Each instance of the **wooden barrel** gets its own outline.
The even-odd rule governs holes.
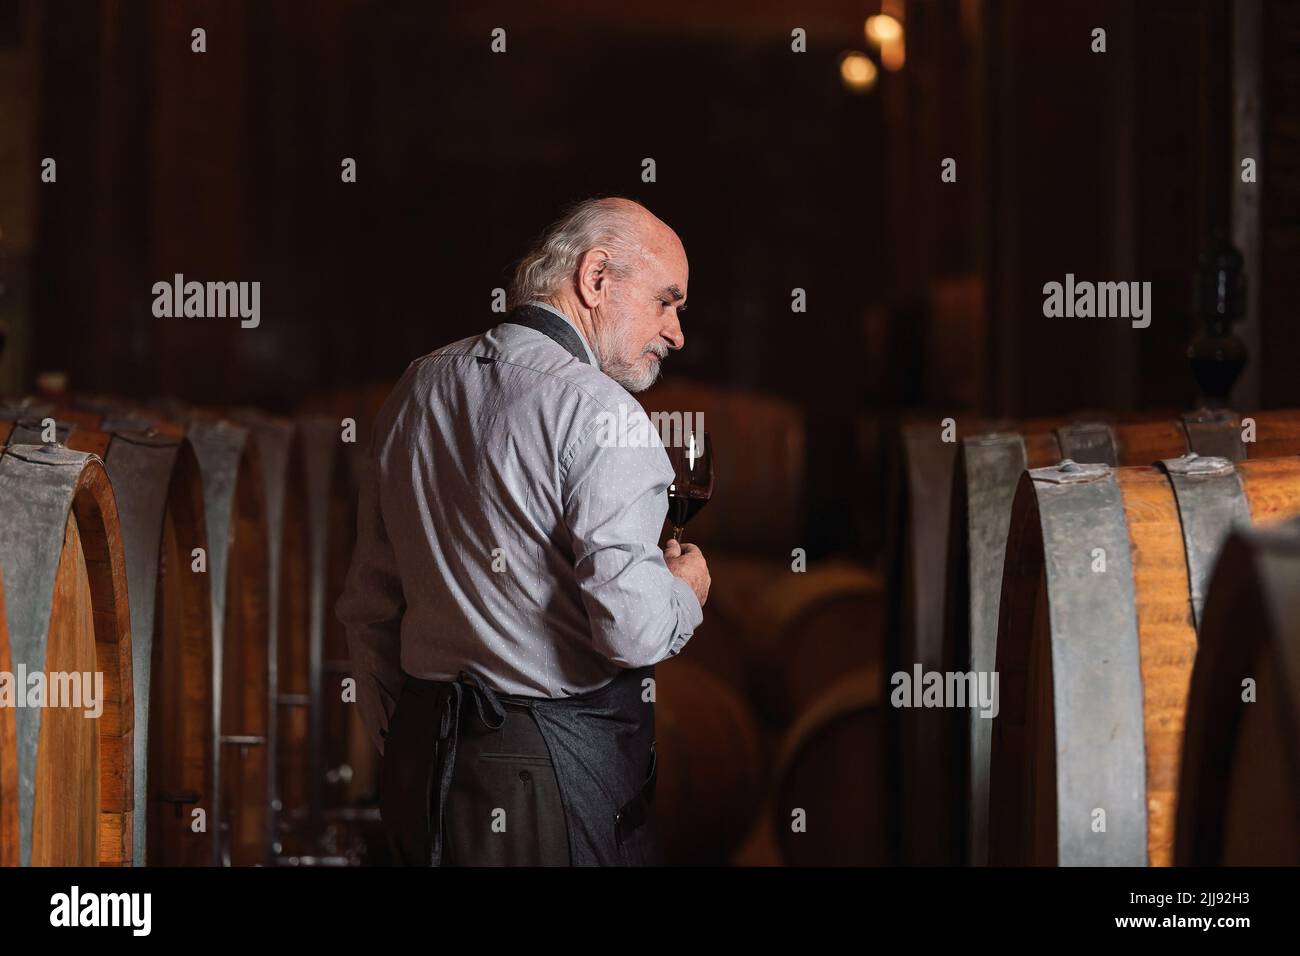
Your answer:
[[[936,415],[930,421],[908,420],[897,430],[887,451],[888,493],[886,512],[887,634],[887,673],[910,669],[915,661],[935,670],[952,651],[944,648],[943,601],[953,477],[960,435],[988,428],[986,421],[971,417],[949,420]],[[957,780],[956,736],[951,717],[930,712],[889,714],[888,759],[891,800],[899,827],[891,836],[890,859],[895,862],[931,865],[956,862],[958,839],[957,823],[948,809]]]
[[[272,569],[274,714],[271,733],[275,769],[272,804],[277,816],[273,851],[298,863],[355,861],[365,851],[357,846],[358,806],[377,803],[377,754],[355,710],[345,631],[332,612],[345,582],[355,531],[354,482],[340,421],[324,414],[282,418],[245,409],[231,414],[255,433],[265,466]]]
[[[151,622],[143,618],[134,633],[154,634],[149,674],[141,680],[149,687],[147,769],[147,839],[143,845],[146,861],[152,865],[205,865],[211,861],[210,840],[193,829],[193,810],[213,804],[213,634],[208,582],[194,570],[194,549],[208,549],[202,481],[192,445],[186,440],[177,447],[168,483],[162,495],[162,531],[153,590],[147,571],[142,571],[144,601],[152,591],[156,615]],[[142,504],[146,501],[137,488],[131,498]],[[109,471],[114,474],[114,450],[110,447]],[[162,475],[161,460],[150,473],[155,476]],[[148,553],[141,548],[143,566],[148,563]],[[129,455],[120,463],[129,468]]]
[[[340,419],[323,415],[303,415],[297,420],[303,441],[307,471],[307,505],[311,555],[310,655],[311,667],[311,803],[318,830],[329,849],[355,854],[360,840],[355,809],[365,806],[378,807],[378,755],[360,716],[345,629],[333,611],[343,591],[351,560],[356,528],[356,504],[347,455],[348,443]]]
[[[996,637],[1005,545],[1015,487],[1024,469],[1043,467],[1070,456],[1075,461],[1141,466],[1189,452],[1240,459],[1263,452],[1280,455],[1300,452],[1300,415],[1294,412],[1262,412],[1255,415],[1253,442],[1242,443],[1241,421],[1233,412],[1201,410],[1175,419],[1130,422],[1114,425],[1078,423],[1049,431],[1030,428],[964,436],[956,459],[946,577],[946,626],[944,644],[953,661],[935,669],[988,672],[996,661]],[[966,745],[963,792],[969,861],[977,865],[987,863],[988,766],[991,724],[976,713],[966,712],[959,732]]]
[[[321,752],[322,807],[335,809],[374,803],[378,798],[378,753],[370,741],[356,703],[356,683],[352,675],[346,628],[333,612],[343,592],[356,538],[356,500],[352,491],[339,421],[323,416],[304,416],[300,420],[308,462],[308,504],[312,512],[312,572],[315,621],[312,638],[319,642],[320,671],[315,690],[321,701],[318,736]]]
[[[641,396],[643,406],[669,441],[680,441],[679,436],[701,426],[710,433],[715,462],[715,495],[688,527],[685,538],[707,550],[714,545],[789,561],[791,549],[808,545],[803,534],[807,505],[805,497],[805,425],[802,411],[788,402],[744,390],[717,388],[689,382],[660,382]]]
[[[656,666],[655,720],[658,775],[655,800],[657,825],[665,864],[722,864],[746,835],[759,807],[759,740],[754,718],[742,699],[705,670],[679,657]]]
[[[312,395],[303,404],[300,410],[301,414],[327,417],[342,424],[347,423],[355,428],[355,441],[344,443],[344,453],[348,461],[350,478],[355,492],[359,484],[359,480],[375,421],[393,387],[394,382],[373,382],[362,385],[346,387]]]
[[[758,688],[754,682],[753,620],[756,616],[754,608],[771,582],[790,569],[789,562],[748,556],[720,550],[706,552],[711,578],[711,586],[701,625],[681,653],[681,658],[702,666],[743,698],[758,705]]]
[[[769,811],[784,863],[794,866],[880,866],[889,863],[889,803],[884,773],[886,734],[880,666],[849,672],[812,702],[787,733],[781,749]]]
[[[869,666],[879,667],[884,651],[884,596],[881,576],[872,569],[847,559],[830,559],[812,562],[797,572],[790,563],[722,554],[710,558],[712,582],[703,625],[681,654],[704,667],[748,697],[763,717],[782,728],[845,672]]]
[[[345,389],[308,402],[299,418],[304,434],[314,435],[312,509],[319,519],[312,522],[316,577],[322,584],[315,593],[324,596],[317,636],[321,650],[320,679],[312,686],[322,688],[318,738],[323,748],[319,764],[324,776],[322,850],[354,862],[359,858],[378,863],[386,862],[387,845],[378,811],[379,755],[364,724],[358,707],[345,630],[334,612],[350,568],[356,529],[356,503],[374,423],[393,386],[387,382]]]
[[[267,841],[273,856],[307,854],[311,848],[307,826],[308,812],[309,606],[310,602],[309,547],[310,532],[306,516],[307,481],[300,433],[292,418],[268,415],[252,408],[232,410],[231,419],[251,430],[261,459],[266,502],[269,581],[268,586],[268,792]]]
[[[0,571],[7,587],[6,606],[11,667],[30,674],[44,671],[49,694],[81,691],[98,698],[99,716],[87,717],[88,696],[73,699],[82,706],[17,706],[13,715],[17,762],[17,853],[10,840],[3,856],[22,865],[131,865],[133,841],[134,718],[130,614],[127,597],[127,572],[113,491],[105,467],[91,455],[59,446],[8,444],[0,458]]]
[[[1162,865],[1172,861],[1174,803],[1186,699],[1210,567],[1233,524],[1277,522],[1300,513],[1300,457],[1241,461],[1191,455],[1152,467],[1115,467],[1070,463],[1027,471],[1017,487],[1008,534],[997,643],[998,712],[993,723],[989,795],[990,862],[995,864]]]
[[[269,860],[268,823],[269,768],[266,747],[269,724],[269,579],[266,504],[260,457],[250,429],[208,413],[180,408],[170,412],[186,418],[186,434],[194,448],[203,479],[205,516],[210,546],[207,556],[213,631],[214,710],[216,784],[214,802],[218,822],[214,851],[218,862],[239,865],[263,864]]]
[[[1175,864],[1187,866],[1246,865],[1300,865],[1300,521],[1276,529],[1235,531],[1223,551],[1210,586],[1188,700],[1178,795]]]
[[[49,406],[15,421],[10,442],[40,444],[45,434],[71,449],[101,456],[113,484],[125,556],[130,599],[135,716],[133,858],[135,865],[202,865],[210,861],[210,841],[193,827],[192,809],[209,809],[212,771],[211,627],[206,578],[192,569],[192,549],[207,547],[200,476],[194,454],[179,425],[119,413]]]

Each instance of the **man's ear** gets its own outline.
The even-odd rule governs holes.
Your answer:
[[[607,291],[610,274],[608,270],[609,254],[607,250],[596,247],[585,252],[578,262],[577,293],[585,308],[592,309],[603,303]]]

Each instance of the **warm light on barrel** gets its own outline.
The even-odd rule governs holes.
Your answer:
[[[873,61],[864,53],[854,51],[846,53],[841,57],[840,70],[842,80],[846,88],[855,93],[864,93],[870,91],[874,87],[877,80],[878,71]]]

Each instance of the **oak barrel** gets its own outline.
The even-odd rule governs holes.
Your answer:
[[[658,770],[655,799],[657,824],[664,861],[670,864],[722,864],[746,835],[759,807],[760,758],[758,732],[753,715],[743,700],[710,673],[679,656],[655,667],[655,723]]]
[[[45,673],[48,694],[59,693],[61,706],[19,706],[13,712],[17,762],[17,840],[0,853],[22,865],[131,865],[133,842],[134,717],[130,615],[122,534],[109,477],[98,457],[55,445],[9,444],[0,457],[0,572],[7,587],[6,610],[11,670]]]
[[[326,415],[301,415],[298,420],[305,455],[310,557],[310,640],[309,645],[311,706],[309,741],[310,806],[315,832],[321,833],[331,849],[348,851],[356,809],[364,805],[377,805],[377,754],[360,718],[345,629],[333,611],[344,588],[352,554],[356,525],[356,506],[347,453],[348,443],[340,420]]]
[[[1246,865],[1300,865],[1300,521],[1273,528],[1236,531],[1225,546],[1210,585],[1188,700],[1177,808],[1175,863],[1185,866]]]
[[[928,422],[911,417],[897,429],[888,452],[886,566],[888,603],[886,615],[886,674],[910,670],[918,663],[927,670],[947,670],[958,655],[944,628],[947,561],[955,468],[962,437],[999,427],[1016,428],[974,416],[955,418],[934,415]],[[961,777],[961,727],[956,716],[946,711],[889,711],[888,756],[891,801],[899,828],[891,836],[890,860],[908,864],[932,865],[957,863],[963,854],[962,822],[956,797]],[[1065,422],[1057,419],[1035,419],[1018,425],[1030,434],[1048,433]]]
[[[1200,410],[1172,419],[1127,422],[1114,425],[1080,423],[1045,432],[1028,429],[969,435],[962,439],[955,467],[946,578],[946,645],[957,660],[949,669],[980,673],[992,670],[996,657],[996,637],[1004,551],[1014,492],[1021,473],[1027,468],[1045,467],[1067,456],[1080,462],[1099,461],[1114,465],[1147,465],[1191,451],[1203,455],[1221,455],[1233,460],[1300,453],[1300,415],[1292,411],[1256,412],[1244,442],[1241,418],[1228,410]],[[987,862],[987,813],[990,722],[968,712],[962,734],[966,743],[963,791],[969,860],[978,866]],[[1092,453],[1080,458],[1082,449]]]
[[[268,790],[267,839],[272,855],[310,853],[310,837],[307,831],[308,805],[309,614],[310,594],[309,563],[309,530],[306,517],[306,476],[300,432],[292,418],[269,415],[253,409],[232,410],[231,419],[250,429],[261,459],[266,503],[268,560]]]
[[[884,773],[886,720],[883,706],[880,668],[879,664],[846,673],[816,698],[789,729],[781,747],[769,812],[784,863],[793,866],[858,866],[881,865],[889,863],[889,806]]]
[[[67,407],[31,408],[15,425],[9,440],[16,443],[39,443],[46,434],[71,449],[101,455],[114,487],[126,563],[131,612],[135,717],[133,861],[138,865],[201,865],[209,862],[209,841],[192,827],[194,809],[208,810],[211,795],[212,749],[211,621],[206,578],[192,569],[193,549],[207,547],[200,474],[193,451],[180,426],[102,404],[97,411]]]
[[[713,546],[789,560],[791,549],[808,544],[802,537],[805,524],[805,424],[802,410],[790,403],[758,393],[681,381],[661,382],[640,396],[643,407],[670,443],[701,426],[709,433],[716,464],[714,497],[689,524],[685,539],[700,545],[707,555]]]
[[[203,480],[205,517],[210,545],[207,558],[213,631],[212,649],[214,696],[215,831],[214,854],[217,862],[236,865],[262,864],[269,860],[267,732],[269,728],[269,579],[266,504],[260,455],[249,429],[208,412],[173,408],[170,413],[185,418],[187,436],[194,448]]]
[[[1025,472],[1016,491],[1008,533],[997,640],[999,711],[993,723],[989,795],[989,861],[995,864],[1160,865],[1172,862],[1174,807],[1186,699],[1210,569],[1227,534],[1234,525],[1277,522],[1300,513],[1300,457],[1241,461],[1190,455],[1149,468],[1070,463]]]
[[[682,652],[683,657],[705,667],[747,697],[766,720],[783,728],[843,673],[868,666],[879,666],[884,654],[884,596],[881,576],[872,568],[851,560],[835,558],[812,561],[794,568],[792,561],[776,561],[723,554],[709,556],[712,583],[702,626]]]

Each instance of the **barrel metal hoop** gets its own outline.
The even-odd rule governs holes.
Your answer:
[[[1056,465],[1029,470],[1029,475],[1035,483],[1066,484],[1074,484],[1091,482],[1110,477],[1112,467],[1103,463],[1079,463],[1067,457]]]
[[[267,522],[268,558],[271,571],[268,592],[268,669],[269,715],[266,749],[269,766],[276,766],[279,743],[279,705],[287,704],[286,695],[277,695],[279,684],[279,631],[281,592],[281,556],[283,552],[285,503],[289,477],[289,463],[296,430],[291,420],[267,415],[250,407],[232,411],[232,420],[248,428],[258,452],[261,465]],[[274,846],[278,843],[282,804],[279,791],[279,773],[269,773],[267,777],[267,797],[270,810],[265,816],[267,846]],[[303,706],[308,702],[304,695]]]
[[[998,618],[1006,544],[1017,483],[1026,466],[1026,453],[1022,435],[1006,432],[966,437],[963,446],[967,508],[969,641],[970,661],[958,663],[976,673],[991,672],[996,668]],[[982,716],[976,707],[969,710],[970,752],[968,840],[973,864],[987,864],[989,773],[992,739],[992,721]]]
[[[133,640],[132,653],[135,714],[134,748],[135,752],[134,791],[133,861],[137,866],[146,864],[149,786],[147,779],[153,647],[160,548],[170,483],[180,443],[151,444],[114,439],[107,452],[105,466],[114,488],[122,533]],[[184,552],[195,546],[206,546],[206,542],[185,542]]]
[[[44,466],[84,468],[87,462],[93,461],[102,463],[102,459],[96,454],[68,449],[60,444],[31,444],[18,443],[9,445],[5,451],[6,455],[32,464]]]
[[[236,494],[240,464],[250,434],[246,428],[227,421],[194,417],[188,422],[187,435],[195,452],[203,485],[205,521],[208,538],[208,572],[211,591],[212,658],[213,680],[213,785],[211,818],[222,820],[222,761],[220,736],[222,727],[223,641],[231,530],[235,520]],[[219,827],[213,827],[213,863],[221,860],[221,832]]]
[[[1046,582],[1050,611],[1050,634],[1055,726],[1058,862],[1062,865],[1147,865],[1144,715],[1135,590],[1126,517],[1118,481],[1110,470],[1084,482],[1034,482],[1042,525]],[[1106,831],[1093,830],[1097,810],[1105,811]],[[1104,571],[1097,568],[1098,548],[1105,557]]]
[[[10,436],[10,442],[16,444],[46,445],[52,443],[45,441],[43,436],[45,431],[44,422],[54,416],[49,415],[41,417],[26,416],[13,420],[13,429]],[[66,444],[67,437],[75,430],[76,426],[68,421],[54,418],[55,443]]]
[[[330,527],[329,513],[333,485],[342,451],[338,422],[322,415],[303,415],[296,420],[302,443],[307,491],[306,506],[309,532],[308,641],[308,683],[310,699],[308,710],[308,770],[309,778],[308,803],[310,827],[314,831],[322,817],[324,806],[324,725],[323,696],[325,692],[323,663],[326,626],[326,582]]]
[[[1206,598],[1214,565],[1225,541],[1234,527],[1248,527],[1251,522],[1250,513],[1238,472],[1232,462],[1222,457],[1204,457],[1192,453],[1181,458],[1164,460],[1160,463],[1170,480],[1179,514],[1185,550],[1194,623],[1199,633]]]
[[[1023,437],[1020,432],[1003,430],[986,432],[964,438],[963,442],[966,447],[979,447],[987,445],[1001,445],[1011,442],[1018,442],[1023,449]]]
[[[1240,418],[1236,412],[1226,409],[1201,409],[1183,414],[1182,422],[1186,437],[1188,450],[1203,456],[1216,456],[1236,461],[1247,458],[1244,444],[1241,437]]]
[[[1118,465],[1118,446],[1114,432],[1109,424],[1102,422],[1075,422],[1056,427],[1055,432],[1062,459],[1069,459],[1079,462],[1102,463],[1114,466]]]
[[[136,424],[126,427],[116,421],[106,420],[101,423],[100,430],[112,434],[116,441],[129,443],[135,445],[153,448],[179,448],[182,439],[160,433],[150,427]]]

